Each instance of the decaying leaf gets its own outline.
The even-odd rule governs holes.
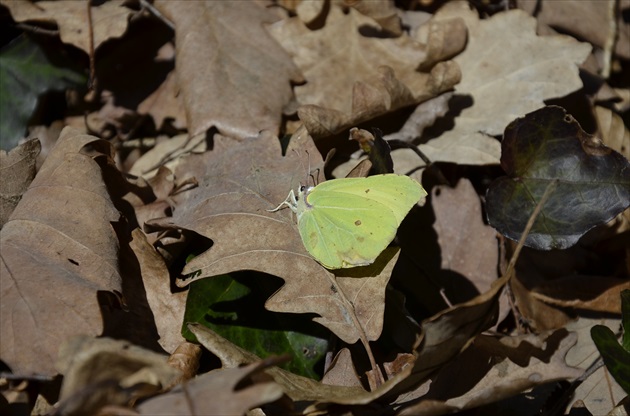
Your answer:
[[[407,377],[394,387],[394,392],[398,394],[395,403],[400,406],[407,406],[427,392],[423,384],[429,377],[454,359],[472,343],[476,336],[492,325],[496,317],[498,306],[497,300],[509,278],[503,277],[494,282],[490,290],[476,297],[471,300],[448,309],[422,322],[422,336],[418,336],[415,348],[413,352],[416,357],[415,364],[400,374],[409,373]]]
[[[435,187],[431,199],[436,218],[434,225],[441,251],[441,270],[431,274],[439,281],[451,303],[460,303],[473,297],[468,289],[464,288],[460,277],[465,277],[467,281],[473,284],[478,294],[487,291],[498,277],[498,265],[499,255],[495,230],[483,222],[482,208],[479,198],[469,180],[461,179],[453,190],[445,186]],[[467,209],[462,209],[462,204],[466,205]]]
[[[183,319],[187,292],[172,293],[170,276],[164,260],[148,242],[146,236],[137,228],[132,233],[132,239],[130,245],[136,256],[139,266],[147,298],[160,339],[158,341],[165,351],[173,352],[184,340],[178,329]]]
[[[182,342],[175,350],[168,359],[168,364],[181,372],[181,376],[177,382],[181,382],[192,379],[196,376],[199,366],[202,352],[200,345],[187,342]]]
[[[59,29],[59,35],[62,41],[75,46],[90,54],[90,38],[88,34],[93,33],[94,39],[94,51],[107,40],[120,37],[125,33],[129,20],[129,16],[135,13],[132,9],[126,8],[124,0],[114,0],[95,5],[72,0],[52,1],[42,1],[35,3],[28,1],[14,1],[2,0],[0,3],[9,9],[14,20],[20,22],[51,22],[56,23]],[[87,14],[92,13],[92,28],[89,27],[90,21]]]
[[[617,31],[614,53],[625,59],[630,59],[630,26],[624,18],[621,11],[630,7],[628,0],[622,0],[614,4],[603,3],[596,0],[582,0],[546,1],[541,4],[534,0],[518,0],[518,7],[536,16],[538,22],[558,29],[575,37],[589,42],[603,49],[609,41],[610,30],[615,27],[611,20],[616,17]],[[618,13],[612,13],[616,9]]]
[[[36,172],[36,161],[41,148],[40,142],[36,139],[31,139],[11,150],[8,154],[4,150],[0,150],[0,175],[3,179],[0,183],[0,229],[5,224],[26,190],[35,176]]]
[[[605,107],[597,106],[595,108],[595,115],[597,119],[603,143],[607,146],[618,152],[628,159],[630,159],[630,130],[625,125],[621,117]]]
[[[118,240],[111,223],[118,221],[120,214],[113,204],[103,181],[101,169],[93,158],[80,152],[88,144],[110,150],[109,144],[91,136],[79,134],[70,128],[66,128],[6,224],[0,232],[2,244],[0,269],[1,288],[0,354],[14,372],[25,373],[36,372],[54,374],[53,364],[60,344],[69,336],[80,333],[98,335],[103,328],[97,295],[98,291],[121,291],[121,280],[118,268]],[[109,158],[110,154],[97,154],[97,158]]]
[[[433,161],[447,161],[465,164],[480,164],[497,163],[500,155],[499,143],[490,137],[500,135],[504,129],[513,119],[543,106],[543,100],[563,96],[580,88],[582,84],[578,75],[578,65],[584,61],[591,49],[590,45],[578,42],[566,36],[539,37],[535,31],[536,20],[520,10],[507,11],[483,20],[464,2],[451,2],[436,13],[434,20],[463,18],[468,29],[468,41],[465,51],[453,58],[462,71],[461,82],[454,87],[457,94],[471,96],[472,104],[464,105],[456,119],[454,128],[443,133],[437,138],[421,144],[420,149]]]
[[[156,91],[139,104],[138,109],[138,114],[150,114],[154,119],[156,126],[163,126],[167,120],[172,120],[172,124],[174,128],[182,129],[186,127],[186,117],[184,105],[177,80],[177,75],[175,71],[172,71]]]
[[[182,134],[157,143],[154,147],[140,157],[131,168],[129,173],[147,179],[155,175],[159,167],[165,167],[173,171],[181,161],[182,157],[190,153],[200,153],[207,150],[207,146],[203,134],[190,139],[186,134]]]
[[[276,367],[271,367],[266,372],[273,377],[276,382],[283,386],[285,393],[295,401],[324,401],[328,403],[367,403],[372,395],[359,386],[336,386],[323,384],[311,379],[299,376]],[[245,364],[255,363],[261,359],[229,342],[212,331],[200,325],[190,323],[189,328],[196,336],[202,345],[219,357],[224,368],[233,368]]]
[[[515,240],[519,239],[528,219],[550,182],[557,181],[557,186],[542,210],[525,242],[527,246],[543,250],[569,247],[575,244],[581,236],[596,225],[605,223],[630,206],[630,162],[620,154],[602,144],[600,140],[584,132],[577,121],[561,107],[549,106],[514,121],[506,129],[502,145],[501,165],[508,176],[495,180],[487,191],[486,202],[489,222],[507,237]]]
[[[236,368],[215,370],[200,376],[189,382],[181,385],[166,394],[150,399],[138,406],[141,415],[201,414],[216,415],[223,414],[243,414],[248,410],[263,404],[278,400],[284,394],[281,386],[271,381],[265,381],[251,382],[254,376],[264,370],[266,366],[264,362],[257,362],[241,368]]]
[[[566,353],[575,343],[577,338],[576,334],[567,334],[566,329],[538,336],[508,337],[494,337],[479,335],[472,346],[443,368],[432,381],[429,388],[420,401],[402,410],[401,415],[423,415],[434,414],[431,409],[439,403],[451,412],[456,409],[468,409],[499,401],[504,398],[515,396],[528,389],[558,380],[573,380],[582,374],[583,370],[568,366],[565,362]],[[459,385],[466,385],[468,390],[459,390],[453,387],[453,382],[456,378]],[[540,403],[533,405],[534,409],[542,407]]]
[[[59,372],[65,376],[60,394],[62,414],[93,413],[105,405],[128,405],[139,398],[149,396],[169,387],[180,377],[180,371],[167,364],[167,356],[133,345],[126,341],[115,340],[110,338],[95,338],[84,336],[75,336],[61,346],[56,366]]]
[[[176,48],[176,66],[178,83],[183,95],[189,135],[194,136],[201,134],[213,126],[225,135],[240,139],[253,135],[264,129],[278,133],[283,108],[291,103],[293,96],[290,83],[300,81],[299,72],[283,50],[265,31],[263,24],[272,22],[277,19],[272,13],[256,3],[218,1],[175,3],[168,1],[158,1],[154,3],[177,28]]]
[[[321,273],[311,273],[307,279],[293,279],[288,275],[281,274],[285,280],[285,286],[267,301],[265,307],[275,312],[316,313],[321,316],[312,319],[329,329],[346,343],[355,343],[364,331],[368,341],[377,340],[382,330],[384,307],[385,290],[398,256],[398,250],[389,248],[385,250],[376,262],[372,265],[337,273],[335,279],[331,279],[330,272],[325,272],[327,276]]]
[[[284,200],[291,189],[295,189],[309,177],[304,167],[320,168],[322,161],[310,140],[306,146],[296,148],[300,154],[289,149],[283,158],[279,140],[267,131],[258,136],[239,142],[222,140],[216,141],[214,151],[188,156],[175,172],[177,178],[196,177],[199,183],[198,187],[173,197],[174,213],[172,218],[158,221],[163,227],[188,229],[210,239],[214,242],[211,249],[197,256],[188,263],[183,271],[186,278],[178,283],[185,285],[201,277],[223,274],[238,270],[247,269],[261,270],[267,266],[285,269],[304,263],[321,268],[308,254],[303,246],[290,210],[267,212]]]
[[[442,62],[432,67],[429,72],[420,72],[416,70],[426,56],[424,47],[405,35],[395,39],[384,39],[361,35],[362,30],[379,30],[378,24],[372,19],[352,9],[345,15],[340,8],[334,6],[330,9],[324,29],[315,31],[309,29],[297,18],[282,21],[272,27],[272,32],[302,70],[307,81],[305,85],[296,88],[296,95],[302,106],[297,113],[312,137],[324,137],[388,112],[424,101],[450,89],[459,79],[459,69],[451,62]],[[339,44],[338,39],[346,39],[344,43]]]
[[[361,381],[352,362],[352,356],[350,352],[347,348],[342,348],[336,355],[332,361],[330,367],[322,379],[323,384],[343,386],[352,386],[361,387]]]
[[[621,313],[621,307],[619,295],[624,289],[630,289],[630,281],[621,278],[598,276],[567,276],[538,284],[531,292],[531,298],[564,308],[570,308],[617,314]]]

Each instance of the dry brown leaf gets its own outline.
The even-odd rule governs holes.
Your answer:
[[[171,71],[161,85],[138,105],[138,114],[148,114],[153,117],[155,124],[158,129],[162,128],[166,119],[172,119],[172,126],[177,129],[182,129],[186,128],[186,118],[182,98],[175,71]]]
[[[427,55],[420,68],[427,69],[440,62],[451,58],[460,53],[466,45],[467,41],[467,30],[463,19],[457,17],[452,19],[438,20],[429,20],[426,24],[422,25],[415,31],[414,38],[419,42],[426,45],[427,49]]]
[[[296,152],[288,149],[284,158],[278,138],[267,132],[263,132],[259,136],[239,142],[227,140],[215,140],[214,151],[186,157],[176,170],[177,178],[196,177],[199,181],[199,187],[173,197],[175,205],[173,218],[162,222],[165,226],[192,230],[213,240],[213,247],[190,261],[184,270],[184,274],[198,271],[198,278],[241,269],[259,269],[262,263],[269,263],[281,269],[289,269],[302,263],[313,263],[312,267],[320,267],[308,254],[302,244],[291,211],[287,209],[273,213],[266,211],[274,208],[285,199],[289,191],[296,188],[308,178],[304,167],[310,165],[313,169],[321,168],[322,162],[318,152],[310,140]],[[182,283],[187,284],[196,279],[192,278]],[[278,260],[284,256],[289,256],[284,260]]]
[[[151,395],[160,390],[171,386],[181,375],[180,371],[167,364],[167,356],[133,345],[128,342],[109,338],[93,338],[86,336],[74,336],[61,346],[56,366],[58,370],[64,377],[60,394],[61,406],[60,414],[74,414],[71,412],[92,413],[104,405],[125,405],[135,398]],[[153,386],[149,390],[146,385]]]
[[[491,326],[496,318],[498,306],[498,299],[507,281],[507,277],[502,277],[494,282],[490,290],[465,303],[460,304],[446,310],[422,322],[422,336],[418,336],[417,344],[413,352],[417,357],[414,365],[400,373],[409,375],[395,387],[394,392],[399,395],[394,402],[398,405],[403,406],[407,403],[411,403],[426,393],[426,385],[422,384],[428,377],[453,360],[465,350],[475,338],[480,333]]]
[[[462,18],[468,28],[468,43],[464,52],[453,58],[462,70],[461,82],[455,87],[457,93],[472,96],[472,105],[463,109],[456,119],[454,128],[418,147],[433,161],[444,161],[465,164],[498,164],[500,155],[500,142],[488,136],[501,135],[505,127],[515,118],[542,107],[545,100],[563,96],[581,88],[582,83],[578,75],[578,65],[584,61],[590,52],[591,46],[566,36],[555,36],[543,37],[537,36],[535,30],[536,20],[520,10],[512,10],[497,14],[485,20],[480,20],[475,11],[470,10],[467,2],[450,2],[436,13],[434,20]]]
[[[14,372],[54,374],[53,362],[56,358],[58,346],[70,335],[82,333],[94,335],[100,334],[103,325],[96,291],[121,291],[121,279],[118,268],[118,240],[111,223],[118,221],[120,214],[113,204],[103,182],[102,171],[96,161],[80,152],[85,145],[90,144],[95,148],[104,147],[110,151],[109,144],[92,136],[78,134],[70,128],[66,128],[27,191],[0,233],[2,244],[1,274],[0,355]],[[96,157],[111,157],[107,154]]]
[[[283,394],[281,386],[271,381],[262,382],[252,381],[252,377],[264,370],[266,366],[264,362],[257,362],[241,368],[235,368],[214,370],[197,377],[192,381],[179,386],[168,393],[146,401],[137,407],[141,414],[150,415],[172,415],[177,414],[206,415],[242,415],[248,410],[279,399]]]
[[[424,130],[432,125],[439,118],[444,116],[448,111],[448,103],[453,95],[453,92],[447,92],[424,102],[417,106],[414,111],[407,119],[402,128],[396,132],[383,136],[387,140],[400,140],[405,142],[409,142],[422,136]]]
[[[62,41],[75,46],[90,54],[90,41],[89,34],[93,32],[94,40],[94,51],[107,40],[121,37],[126,31],[130,16],[136,12],[124,6],[125,0],[113,0],[95,5],[89,3],[72,0],[40,1],[36,3],[25,0],[1,0],[0,3],[9,9],[13,18],[17,22],[39,22],[56,23],[59,28],[59,34]],[[92,31],[89,27],[88,5],[92,5],[89,9],[91,13]]]
[[[295,0],[280,0],[279,3],[289,10],[293,11],[305,24],[309,25],[317,21],[325,12],[327,5],[327,0],[313,0],[309,1]]]
[[[479,293],[483,293],[490,289],[491,285],[498,277],[498,262],[499,258],[498,247],[495,230],[483,222],[481,202],[471,182],[466,179],[461,179],[454,188],[440,186],[433,188],[431,200],[435,214],[434,228],[436,231],[441,253],[441,269],[434,274],[436,280],[440,281],[445,289],[445,294],[451,303],[460,303],[469,299]],[[471,292],[469,288],[465,288],[461,280],[462,276],[471,283],[478,293]]]
[[[398,257],[398,249],[385,249],[385,251],[373,265],[336,272],[336,279],[328,272],[323,273],[312,271],[302,274],[289,271],[280,271],[276,269],[274,274],[285,279],[285,285],[264,304],[266,309],[277,312],[300,313],[316,313],[321,316],[312,319],[328,328],[343,341],[350,344],[356,342],[364,331],[368,341],[378,340],[383,328],[383,317],[385,305],[385,290]],[[298,266],[297,270],[307,271]],[[356,321],[352,318],[356,315]]]
[[[495,402],[514,396],[536,386],[560,380],[571,380],[580,376],[584,370],[568,366],[565,362],[567,351],[576,344],[577,336],[564,330],[538,336],[530,335],[518,339],[513,347],[502,343],[502,338],[479,335],[472,346],[441,370],[420,402],[404,409],[400,415],[419,415],[436,414],[432,411],[427,412],[425,401],[433,402],[439,400],[446,406],[449,412],[436,413],[441,414],[449,413],[456,409],[468,409]],[[457,386],[463,386],[469,390],[454,388],[453,380],[457,380]]]
[[[357,0],[349,2],[345,0],[336,0],[340,5],[344,6],[348,4],[353,8],[363,14],[372,18],[386,31],[393,35],[398,36],[402,34],[401,20],[399,16],[393,0]]]
[[[327,385],[305,377],[300,376],[276,367],[272,367],[264,371],[273,377],[275,381],[283,387],[285,393],[295,402],[301,402],[304,407],[303,414],[308,414],[315,411],[322,412],[331,404],[346,405],[359,405],[371,403],[389,393],[391,389],[408,375],[408,371],[404,372],[389,380],[373,392],[367,392],[362,387],[354,386]],[[260,360],[257,356],[233,344],[207,328],[197,324],[188,324],[188,328],[194,333],[200,343],[220,359],[224,368],[231,368],[256,362]],[[310,406],[306,407],[307,402],[313,402]]]
[[[597,106],[595,108],[595,114],[601,135],[602,140],[605,145],[613,149],[630,159],[630,131],[625,125],[623,119],[618,115],[605,107]]]
[[[155,175],[147,181],[141,178],[129,179],[129,183],[134,187],[131,191],[124,195],[122,199],[128,203],[133,209],[135,216],[135,224],[141,227],[148,221],[157,218],[167,217],[171,215],[172,209],[171,195],[176,189],[177,184],[174,176],[168,168],[164,167],[160,167]],[[158,238],[165,238],[154,233],[146,235],[150,244],[155,243]]]
[[[0,229],[2,228],[15,208],[36,174],[36,161],[41,149],[41,145],[38,139],[31,139],[14,148],[8,153],[4,150],[0,150],[0,177],[2,177],[0,184]]]
[[[186,134],[181,134],[161,141],[135,161],[128,173],[147,179],[154,176],[157,173],[158,167],[162,166],[174,171],[184,156],[190,153],[201,153],[207,150],[207,144],[204,135],[201,135],[191,138]]]
[[[343,403],[347,400],[351,401],[355,399],[360,401],[373,396],[359,386],[334,386],[323,384],[311,379],[297,375],[277,367],[271,367],[265,371],[274,378],[276,382],[283,386],[285,392],[293,401],[315,401],[319,400],[337,403]],[[254,363],[260,360],[257,356],[233,344],[207,328],[197,324],[188,324],[188,328],[193,332],[201,344],[220,359],[224,368],[234,368],[242,365]]]
[[[341,386],[349,386],[362,387],[360,379],[352,361],[352,356],[348,348],[342,348],[333,359],[329,368],[324,375],[321,381],[323,384]]]
[[[521,252],[515,270],[515,277],[510,283],[518,310],[524,319],[525,324],[537,330],[554,329],[564,327],[578,310],[589,310],[602,312],[619,313],[620,307],[619,291],[628,286],[626,253],[628,252],[627,235],[628,221],[624,215],[629,215],[630,209],[607,224],[598,226],[585,235],[578,244],[566,250],[540,251],[524,248]]]
[[[181,326],[184,316],[187,292],[172,293],[170,276],[164,260],[147,240],[146,236],[138,228],[132,232],[132,240],[130,245],[137,259],[146,292],[146,297],[152,312],[157,331],[160,336],[159,345],[171,354],[184,340],[181,334]]]
[[[518,318],[525,327],[538,331],[550,330],[564,327],[571,319],[567,312],[535,298],[532,294],[531,289],[521,282],[521,278],[527,279],[524,274],[519,272],[516,276],[510,283],[510,288],[520,315]]]
[[[571,276],[539,284],[530,292],[533,299],[565,308],[583,309],[598,312],[621,314],[621,303],[620,292],[626,289],[630,289],[630,280],[600,276]]]
[[[214,126],[224,135],[240,139],[253,135],[264,129],[278,133],[283,109],[292,102],[293,94],[290,83],[301,81],[298,70],[284,51],[265,30],[263,25],[277,20],[276,16],[257,3],[213,1],[207,2],[186,2],[156,1],[155,6],[175,24],[177,32],[176,47],[176,65],[177,77],[185,106],[188,129],[190,136],[201,134]]]
[[[200,345],[187,342],[182,342],[175,350],[168,359],[168,364],[172,367],[181,371],[181,377],[178,382],[189,380],[195,377],[199,366],[202,352]]]
[[[536,18],[539,24],[545,24],[559,30],[563,33],[571,34],[576,38],[585,40],[603,49],[610,35],[609,31],[612,27],[610,8],[610,3],[597,0],[569,0],[557,1],[517,0],[518,7],[526,11],[530,14],[536,13]],[[630,25],[623,18],[621,13],[617,11],[618,21],[618,33],[616,33],[616,43],[614,53],[625,60],[630,59]],[[617,1],[619,11],[630,8],[630,1],[626,0]]]
[[[54,147],[55,143],[58,139],[61,132],[66,125],[62,120],[56,120],[48,126],[35,126],[29,127],[29,133],[25,140],[38,139],[41,145],[41,150],[37,158],[37,169],[39,169],[43,163],[52,148]]]
[[[405,106],[419,103],[450,89],[459,79],[459,69],[449,61],[434,66],[430,73],[423,73],[416,70],[426,57],[424,47],[405,35],[395,39],[385,39],[360,35],[362,30],[379,30],[379,25],[374,20],[351,9],[345,15],[337,6],[332,6],[322,29],[314,31],[307,28],[298,17],[282,21],[271,27],[272,33],[291,55],[306,77],[307,83],[303,86],[296,87],[296,94],[302,106],[297,113],[313,137],[326,136],[375,117]]]

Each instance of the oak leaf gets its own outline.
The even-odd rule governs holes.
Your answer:
[[[458,17],[464,19],[468,28],[468,43],[465,50],[453,59],[459,66],[462,73],[461,82],[454,87],[457,94],[471,96],[472,104],[462,110],[455,120],[455,126],[438,137],[420,145],[419,149],[433,161],[442,161],[463,164],[497,164],[500,156],[500,143],[490,136],[500,135],[508,124],[515,118],[542,107],[545,100],[564,96],[580,88],[582,84],[578,72],[578,65],[584,62],[592,47],[567,36],[554,36],[542,37],[536,35],[536,20],[520,10],[507,11],[483,20],[463,2],[451,2],[438,11],[435,16],[436,20]]]
[[[301,81],[299,72],[286,53],[265,30],[263,25],[278,19],[274,14],[256,3],[215,1],[207,2],[184,2],[156,1],[155,6],[174,23],[177,31],[176,48],[176,64],[177,80],[183,97],[189,134],[194,137],[215,126],[222,134],[240,139],[253,135],[264,129],[278,133],[283,109],[292,103],[293,95],[290,83]]]
[[[136,12],[124,6],[125,0],[114,0],[102,3],[96,6],[91,3],[78,2],[73,0],[49,1],[42,1],[35,3],[28,1],[10,1],[4,0],[0,2],[9,9],[14,20],[18,22],[53,22],[57,24],[62,42],[74,45],[89,54],[91,50],[89,33],[93,33],[94,51],[107,40],[121,37],[126,31],[130,16]],[[92,19],[88,19],[87,13],[92,13]],[[91,21],[92,27],[89,26]]]
[[[38,373],[55,374],[53,365],[59,346],[68,336],[81,333],[99,335],[102,329],[102,320],[97,295],[98,291],[122,291],[118,265],[118,239],[111,223],[119,220],[120,214],[113,204],[103,181],[101,168],[93,158],[80,152],[85,145],[110,149],[108,143],[66,128],[0,233],[1,246],[0,277],[1,287],[0,354],[15,373]],[[96,158],[110,158],[111,154],[97,154]]]

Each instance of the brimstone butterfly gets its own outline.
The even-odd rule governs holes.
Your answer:
[[[414,205],[427,194],[419,183],[405,175],[385,174],[361,178],[346,178],[329,180],[314,187],[300,186],[297,197],[292,189],[285,201],[272,211],[276,211],[284,205],[288,206],[297,216],[298,229],[305,248],[320,264],[329,269],[346,268],[371,264],[395,237],[399,225]]]

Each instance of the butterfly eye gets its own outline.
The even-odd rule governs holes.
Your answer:
[[[300,192],[302,192],[306,191],[307,187],[306,185],[301,185],[300,188]]]

